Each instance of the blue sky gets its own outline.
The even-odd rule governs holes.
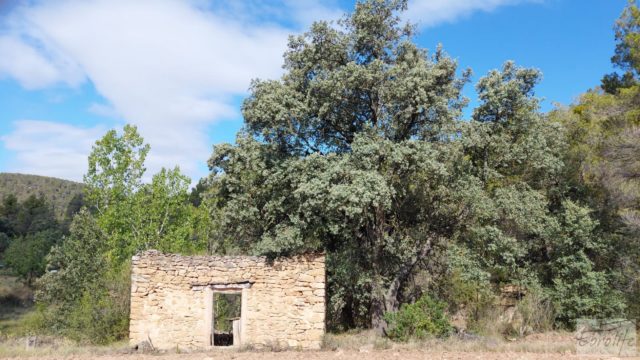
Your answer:
[[[240,105],[252,78],[278,78],[281,74],[282,53],[285,47],[287,35],[301,32],[315,19],[334,19],[353,8],[353,1],[337,0],[252,0],[248,1],[184,0],[93,0],[87,1],[55,0],[12,2],[0,7],[0,172],[20,172],[80,180],[86,169],[86,157],[94,141],[110,128],[120,128],[127,122],[135,124],[153,148],[147,162],[150,175],[163,167],[178,166],[195,180],[207,174],[206,163],[213,144],[233,140],[242,123]],[[611,71],[610,59],[614,46],[612,26],[627,0],[411,0],[406,18],[419,24],[418,45],[433,50],[441,42],[446,51],[459,62],[461,68],[472,67],[474,82],[489,70],[497,68],[506,60],[514,60],[520,65],[538,68],[545,74],[536,94],[544,99],[542,110],[550,110],[554,103],[569,104],[581,93],[597,85],[602,75]],[[475,95],[472,82],[465,91],[473,107]]]

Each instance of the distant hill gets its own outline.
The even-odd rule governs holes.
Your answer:
[[[60,221],[64,219],[68,204],[75,196],[82,193],[83,184],[71,181],[50,177],[12,173],[0,173],[0,199],[10,194],[14,194],[20,202],[32,195],[38,196],[42,193],[49,203],[53,205],[56,216]]]

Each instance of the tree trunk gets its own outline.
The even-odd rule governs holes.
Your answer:
[[[420,260],[429,255],[432,249],[432,241],[430,237],[417,252],[415,256],[401,267],[392,280],[383,291],[382,276],[374,276],[373,280],[374,284],[372,291],[371,316],[371,327],[376,330],[379,334],[385,334],[388,325],[384,319],[384,313],[397,311],[399,306],[398,295],[400,290],[415,268]]]
[[[371,311],[371,328],[381,335],[383,335],[387,327],[387,323],[384,319],[384,315],[387,310],[385,305],[384,296],[379,295],[382,291],[382,289],[378,287],[372,295]]]

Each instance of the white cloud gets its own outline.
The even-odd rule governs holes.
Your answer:
[[[0,77],[5,76],[9,76],[15,78],[25,89],[33,89],[46,87],[61,82],[73,86],[78,84],[83,81],[83,76],[80,70],[73,64],[68,62],[53,51],[49,51],[51,55],[47,58],[43,53],[36,48],[27,44],[24,40],[14,36],[0,36]]]
[[[87,110],[91,113],[100,116],[108,118],[121,118],[121,116],[118,112],[113,106],[106,104],[94,102],[89,105]]]
[[[339,19],[344,13],[346,9],[341,9],[338,0],[271,0],[267,1],[259,0],[228,1],[224,2],[212,2],[208,0],[193,0],[202,8],[213,8],[214,11],[222,16],[229,17],[250,25],[263,24],[288,24],[299,30],[306,30],[314,21],[323,20],[331,21]]]
[[[333,3],[323,3],[313,0],[285,0],[286,4],[291,10],[295,19],[302,27],[306,28],[314,22],[319,20],[334,21],[339,19],[343,16],[345,11],[339,8],[337,4]]]
[[[152,148],[147,164],[150,172],[156,172],[161,166],[170,167],[178,165],[193,178],[202,177],[201,169],[211,150],[206,129],[216,121],[239,117],[239,111],[232,100],[245,94],[252,78],[275,78],[281,75],[282,56],[289,34],[303,30],[315,19],[336,20],[342,12],[336,0],[315,1],[311,0],[235,1],[223,3],[200,0],[61,0],[24,2],[0,20],[0,75],[13,77],[29,90],[61,85],[74,88],[89,80],[105,101],[90,104],[87,111],[105,117],[121,119],[136,125]],[[84,170],[90,142],[95,141],[97,128],[88,129],[47,122],[18,122],[14,132],[4,137],[5,148],[14,151],[18,159],[9,170],[46,174],[75,179]],[[454,20],[476,10],[489,11],[499,6],[527,0],[412,0],[409,12],[410,18],[426,26]],[[17,144],[16,139],[39,147],[54,146],[55,151],[37,151]],[[37,142],[50,130],[64,142]],[[37,126],[37,131],[28,131],[27,126]],[[65,153],[64,159],[53,153]],[[67,147],[66,143],[84,145]]]
[[[100,126],[89,128],[83,128],[54,122],[27,120],[21,120],[14,123],[15,128],[13,132],[0,138],[6,149],[13,151],[18,155],[11,160],[11,171],[57,177],[80,181],[87,168],[87,156],[94,142],[107,130]]]
[[[513,5],[528,2],[540,2],[544,0],[410,0],[409,5],[409,9],[407,15],[408,19],[422,27],[429,27],[448,22],[453,22],[461,18],[468,16],[474,12],[479,11],[490,12],[502,6]]]
[[[275,78],[281,74],[282,56],[290,30],[273,25],[248,26],[242,22],[201,9],[189,2],[176,0],[156,1],[101,0],[87,1],[71,1],[41,2],[15,9],[10,16],[10,31],[6,32],[0,45],[0,52],[10,55],[6,61],[0,61],[0,71],[15,78],[26,88],[44,88],[60,82],[74,86],[79,83],[77,74],[64,69],[80,69],[112,107],[94,103],[88,111],[106,116],[119,115],[128,122],[138,125],[141,133],[153,148],[147,163],[150,171],[155,172],[162,166],[170,167],[178,165],[191,176],[200,176],[197,166],[207,160],[211,148],[205,128],[219,119],[238,117],[239,110],[231,106],[232,97],[246,93],[252,78]],[[78,165],[66,161],[69,173],[76,174]],[[24,162],[38,160],[23,156]]]

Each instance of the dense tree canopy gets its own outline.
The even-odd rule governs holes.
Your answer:
[[[327,251],[331,325],[339,327],[368,326],[384,329],[383,315],[431,288],[415,286],[416,277],[437,265],[454,247],[479,258],[477,265],[496,284],[513,283],[550,288],[566,317],[557,320],[569,321],[579,315],[620,313],[623,307],[617,296],[603,302],[611,292],[608,275],[595,265],[592,248],[595,228],[589,220],[589,209],[567,199],[571,188],[564,181],[566,144],[564,126],[541,115],[534,89],[541,76],[538,70],[518,67],[511,62],[481,78],[476,87],[480,101],[470,121],[461,121],[461,109],[467,104],[460,91],[469,78],[440,47],[431,56],[412,42],[412,27],[401,23],[399,13],[406,8],[406,1],[359,1],[354,12],[335,25],[316,22],[306,34],[291,38],[285,56],[285,73],[280,80],[254,81],[243,109],[245,124],[234,145],[217,145],[211,158],[210,198],[215,199],[215,213],[224,229],[217,240],[231,250],[276,255],[312,250]],[[567,289],[568,269],[559,265],[563,261],[578,265],[583,284]],[[568,249],[564,246],[576,226],[585,234]],[[584,296],[598,307],[585,307],[575,301]],[[573,222],[576,212],[587,218]],[[581,293],[590,286],[599,291]]]
[[[461,156],[455,145],[445,146],[455,133],[455,124],[466,101],[461,95],[462,86],[467,80],[467,73],[457,78],[457,64],[439,48],[432,56],[411,42],[412,27],[400,24],[398,12],[406,8],[406,1],[369,1],[358,3],[353,14],[339,22],[339,29],[326,22],[315,23],[307,33],[290,39],[285,58],[285,74],[281,80],[253,82],[251,96],[244,102],[245,132],[239,135],[236,146],[217,146],[209,163],[214,172],[212,183],[228,236],[235,238],[242,249],[258,253],[285,254],[298,251],[328,249],[335,264],[329,281],[334,294],[352,293],[364,311],[353,309],[353,303],[333,312],[355,324],[369,323],[381,326],[383,311],[397,309],[399,290],[417,265],[444,239],[453,235],[458,218],[466,216],[461,198],[472,181],[459,172],[453,160]],[[360,274],[348,283],[339,282],[337,273]],[[351,253],[347,262],[336,258]],[[351,315],[339,314],[343,311],[352,311]]]
[[[61,240],[64,227],[56,219],[53,207],[42,195],[38,196],[32,195],[20,203],[14,195],[7,195],[0,205],[0,258],[13,273],[23,279],[30,285],[34,279],[44,273],[46,263],[45,258],[52,246]]]
[[[258,80],[251,85],[251,96],[244,102],[243,109],[247,133],[276,147],[282,155],[290,156],[349,151],[358,134],[364,133],[395,142],[410,140],[439,139],[452,130],[452,124],[459,118],[461,109],[466,102],[461,95],[461,88],[467,80],[467,72],[457,78],[455,62],[440,49],[431,55],[411,42],[412,28],[401,24],[397,11],[406,9],[406,0],[358,2],[353,14],[339,22],[339,29],[326,22],[316,22],[306,34],[290,38],[284,66],[286,73],[281,80],[264,81]]]
[[[593,89],[582,95],[576,103],[567,108],[556,109],[549,117],[562,124],[566,128],[567,149],[565,160],[568,165],[566,176],[573,197],[581,199],[594,210],[593,214],[597,221],[594,230],[603,243],[598,250],[589,251],[595,266],[610,270],[609,282],[619,291],[626,295],[629,318],[637,318],[640,313],[637,297],[640,293],[640,216],[640,136],[640,87],[637,82],[638,71],[640,64],[638,56],[640,47],[638,28],[640,13],[635,1],[631,0],[616,23],[616,48],[612,63],[626,72],[622,78],[630,81],[606,82],[612,79],[620,79],[617,74],[609,75],[603,80],[602,89]]]

